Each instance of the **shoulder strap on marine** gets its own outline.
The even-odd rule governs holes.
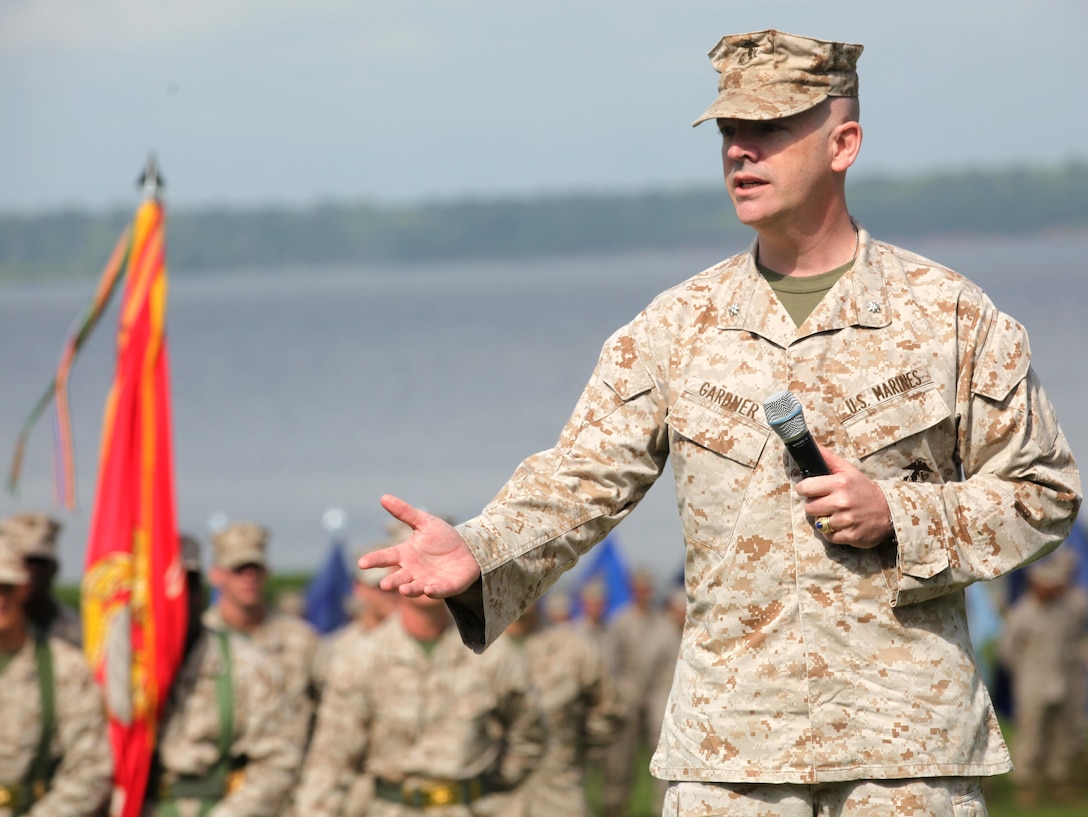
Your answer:
[[[233,672],[229,639],[229,634],[216,630],[224,665],[223,671],[216,680],[216,690],[219,715],[219,758],[217,762],[217,766],[227,770],[230,764],[230,752],[233,740],[234,705],[233,694]]]
[[[41,707],[41,721],[38,747],[27,777],[27,795],[28,805],[42,797],[48,789],[55,769],[50,756],[50,747],[55,727],[55,682],[52,652],[49,647],[47,634],[35,628],[34,632],[35,644],[35,656],[39,684]]]
[[[230,752],[233,740],[234,703],[233,698],[233,672],[228,633],[218,630],[213,630],[217,638],[223,660],[223,669],[216,679],[216,695],[219,718],[218,758],[210,774],[210,779],[217,782],[218,791],[224,790],[231,763]],[[198,811],[198,817],[206,817],[217,804],[216,800],[203,798]],[[170,801],[171,810],[164,817],[179,817],[180,811],[176,801]]]

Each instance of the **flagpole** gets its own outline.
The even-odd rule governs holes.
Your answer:
[[[155,152],[150,152],[144,168],[136,180],[136,187],[142,191],[145,201],[160,201],[160,190],[165,189],[165,181],[160,172]]]

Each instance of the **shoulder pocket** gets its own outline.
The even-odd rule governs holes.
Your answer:
[[[1003,402],[1009,394],[1026,376],[1030,363],[1030,351],[1027,333],[1021,325],[1009,316],[999,312],[996,316],[976,362],[972,378],[972,392],[997,402]]]
[[[634,343],[630,336],[614,336],[606,346],[606,352],[601,356],[599,378],[625,402],[652,389],[655,384],[654,379],[646,369],[634,347]]]
[[[855,451],[859,457],[863,458],[951,418],[951,411],[940,395],[935,383],[930,378],[918,386],[895,395],[844,420],[843,427],[849,435]]]
[[[593,374],[576,407],[568,431],[583,429],[600,421],[625,404],[655,389],[656,382],[642,361],[632,337],[624,330],[620,330],[607,340],[603,347]],[[573,442],[573,438],[568,439],[566,430],[559,447],[565,447]]]

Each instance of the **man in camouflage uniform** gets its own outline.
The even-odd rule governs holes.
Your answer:
[[[608,624],[609,635],[615,652],[615,673],[628,713],[623,735],[609,746],[605,753],[604,817],[621,817],[627,814],[633,786],[637,752],[644,746],[656,747],[661,721],[654,723],[651,711],[651,679],[656,669],[654,662],[656,657],[650,648],[671,627],[656,602],[654,574],[648,568],[639,568],[632,572],[630,583],[632,594],[631,602],[619,610]]]
[[[608,607],[607,589],[602,581],[593,580],[586,583],[579,592],[580,614],[575,625],[582,634],[597,647],[610,673],[615,674],[617,670],[615,645],[606,615]]]
[[[1086,701],[1088,697],[1088,673],[1080,647],[1088,631],[1088,592],[1075,584],[1076,553],[1065,546],[1027,569],[1029,589],[1010,607],[999,642],[999,656],[1011,674],[1016,732],[1012,752],[1017,766],[1012,775],[1022,807],[1035,809],[1044,793],[1059,801],[1070,801],[1076,796],[1074,765],[1085,748]]]
[[[295,802],[295,817],[513,817],[509,791],[527,776],[543,754],[545,735],[542,715],[522,655],[506,638],[478,657],[462,644],[444,603],[423,597],[401,600],[396,611],[353,649],[335,652],[319,707],[316,727]]]
[[[198,543],[194,538],[182,536],[182,557],[189,589],[189,627],[183,663],[171,689],[156,749],[156,760],[143,813],[144,817],[272,817],[280,816],[298,778],[305,738],[300,719],[292,716],[281,669],[244,638],[225,630],[216,631],[204,625],[199,617],[205,601]]]
[[[621,733],[626,715],[624,702],[598,648],[574,624],[542,627],[537,607],[532,607],[507,629],[507,634],[523,651],[528,663],[531,680],[539,693],[548,733],[547,751],[517,792],[521,810],[509,809],[512,817],[586,817],[589,813],[586,800],[585,773],[589,749],[611,746]]]
[[[378,568],[363,570],[355,569],[352,600],[353,610],[352,619],[342,627],[321,638],[315,657],[315,681],[319,694],[324,688],[332,656],[341,650],[352,650],[392,613],[399,597],[398,593],[381,589],[379,582],[389,573],[389,568]],[[397,521],[395,531],[391,525],[390,535],[380,546],[388,546],[404,540],[409,529]]]
[[[29,628],[24,607],[29,578],[21,553],[8,535],[0,532],[0,730],[0,817],[29,814],[35,817],[91,817],[104,807],[111,791],[113,768],[102,695],[81,651],[66,642]]]
[[[684,586],[674,587],[665,600],[663,607],[664,626],[656,627],[644,647],[648,657],[648,662],[652,669],[647,684],[647,719],[652,729],[650,736],[650,747],[656,746],[660,738],[661,726],[667,716],[669,698],[681,646],[687,608],[687,595]],[[658,810],[662,808],[668,782],[654,777],[653,783],[655,804]]]
[[[570,595],[565,589],[553,588],[541,599],[541,611],[544,616],[546,626],[563,625],[571,622],[573,614],[573,603]]]
[[[203,621],[209,628],[219,631],[227,630],[248,640],[278,665],[283,672],[290,709],[309,727],[313,713],[316,690],[314,674],[318,635],[311,625],[295,616],[270,609],[265,596],[268,573],[266,551],[269,535],[265,528],[252,522],[234,522],[214,533],[211,538],[214,557],[210,582],[219,592],[218,601],[204,612]]]
[[[1079,471],[1031,363],[1026,333],[974,284],[941,265],[873,238],[849,216],[844,180],[861,147],[856,61],[862,46],[765,31],[724,37],[709,53],[719,79],[719,96],[698,121],[717,120],[725,181],[739,219],[757,233],[751,247],[667,291],[605,343],[599,363],[556,447],[526,459],[482,515],[454,528],[394,497],[382,497],[384,507],[417,531],[403,545],[365,557],[360,566],[399,565],[385,584],[448,599],[467,643],[481,650],[584,553],[629,514],[671,460],[685,541],[689,609],[667,717],[650,771],[670,782],[664,814],[807,815],[828,811],[848,817],[985,813],[979,777],[1006,772],[1012,766],[966,632],[964,587],[1022,566],[1057,546],[1073,525],[1082,498]],[[804,478],[760,409],[767,397],[787,388],[799,400],[830,473]]]
[[[41,513],[24,513],[11,516],[0,521],[0,530],[14,542],[23,555],[30,578],[26,607],[30,623],[35,627],[53,637],[59,638],[77,647],[81,647],[83,636],[81,618],[77,611],[57,600],[53,594],[53,585],[59,566],[57,542],[62,525],[58,520]]]

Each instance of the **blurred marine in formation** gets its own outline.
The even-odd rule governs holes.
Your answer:
[[[662,723],[654,719],[652,679],[656,670],[653,645],[666,637],[671,626],[662,610],[655,603],[656,586],[653,572],[645,567],[633,571],[630,582],[633,600],[618,611],[608,626],[614,657],[616,676],[629,714],[622,737],[607,749],[604,756],[605,775],[603,800],[605,817],[624,817],[628,812],[639,750],[656,748]],[[670,676],[677,657],[674,653],[669,661]]]
[[[688,600],[685,587],[681,584],[671,590],[665,600],[663,609],[665,626],[656,628],[645,647],[652,668],[648,683],[647,721],[651,726],[651,748],[658,742],[662,725],[667,717],[668,703],[679,657],[686,617]],[[668,786],[668,781],[653,777],[655,811],[661,812]]]
[[[210,580],[219,593],[216,603],[204,611],[204,623],[214,631],[227,631],[246,639],[279,667],[284,676],[290,710],[303,722],[307,731],[313,714],[315,695],[314,669],[318,638],[316,631],[302,619],[270,608],[265,597],[268,574],[266,551],[270,533],[263,526],[250,522],[234,522],[211,535],[214,559]]]
[[[319,691],[323,691],[327,678],[329,664],[334,653],[355,649],[359,642],[367,638],[394,610],[399,594],[395,591],[384,591],[378,583],[390,572],[387,568],[374,568],[362,571],[356,567],[351,601],[352,617],[348,623],[321,639],[315,659],[315,680]],[[386,546],[403,540],[407,536],[400,529],[410,533],[407,526],[396,523],[395,529],[391,525],[390,536],[381,546]]]
[[[443,601],[404,598],[391,616],[352,649],[334,652],[320,703],[316,726],[295,803],[295,817],[505,817],[511,817],[511,792],[539,763],[544,751],[545,732],[541,711],[522,656],[508,640],[501,640],[482,657],[464,647]]]
[[[507,634],[523,651],[528,662],[531,679],[539,694],[548,732],[547,752],[519,790],[520,809],[510,809],[510,817],[587,817],[585,774],[588,750],[611,745],[621,733],[625,717],[625,705],[598,648],[573,625],[543,626],[538,607],[532,607],[507,629]]]
[[[159,735],[155,765],[143,814],[147,817],[279,817],[297,780],[305,740],[304,725],[290,710],[281,668],[241,637],[225,629],[213,629],[201,623],[200,613],[205,601],[198,541],[183,535],[181,542],[190,602],[189,628],[182,667],[173,685]]]
[[[24,513],[11,516],[0,521],[0,532],[9,537],[22,554],[29,576],[29,585],[26,607],[30,623],[39,630],[81,648],[83,637],[79,612],[56,599],[53,593],[53,584],[59,568],[58,539],[62,526],[58,520],[42,513]]]
[[[593,579],[582,586],[579,593],[580,617],[576,619],[576,625],[583,635],[594,644],[603,656],[609,671],[615,676],[618,671],[616,660],[617,655],[607,617],[608,603],[608,593],[603,581]]]
[[[1011,606],[999,643],[999,653],[1012,678],[1013,711],[1016,728],[1013,745],[1014,768],[1012,776],[1020,806],[1035,809],[1045,791],[1058,800],[1072,800],[1076,795],[1074,764],[1085,748],[1085,724],[1088,701],[1088,677],[1081,645],[1088,630],[1088,594],[1074,583],[1077,558],[1072,550],[1065,547],[1027,568],[1028,591]]]
[[[28,814],[38,817],[91,817],[106,805],[112,785],[113,764],[109,746],[103,698],[81,651],[66,642],[29,627],[24,605],[29,591],[29,576],[22,555],[12,538],[0,531],[0,733],[0,817]]]

